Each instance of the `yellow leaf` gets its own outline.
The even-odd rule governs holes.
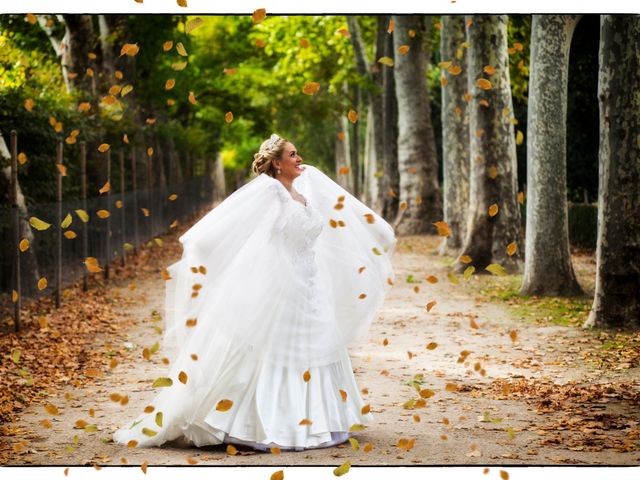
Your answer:
[[[467,280],[470,278],[475,271],[475,267],[473,266],[469,266],[464,270],[463,277],[466,281]]]
[[[462,71],[462,69],[460,66],[456,65],[452,65],[448,67],[447,70],[450,74],[455,76],[459,75]]]
[[[364,445],[363,449],[365,452],[369,452],[373,449],[373,445],[369,442],[368,442]]]
[[[360,449],[359,442],[354,438],[350,438],[348,439],[351,445],[353,451],[356,451]]]
[[[393,59],[392,58],[387,56],[384,56],[380,58],[379,57],[378,62],[390,67],[393,67],[394,63]]]
[[[89,215],[84,210],[80,209],[76,209],[75,211],[79,218],[85,223],[89,221]]]
[[[353,432],[360,431],[364,430],[364,426],[361,424],[354,424],[349,428],[349,432]]]
[[[524,192],[519,192],[517,196],[518,203],[523,204],[525,199],[525,195]]]
[[[159,377],[153,382],[152,387],[152,388],[163,387],[168,387],[173,385],[173,382],[171,378],[165,377]]]
[[[427,344],[426,349],[430,350],[434,350],[439,345],[435,342],[429,342],[431,343]]]
[[[120,93],[122,98],[123,97],[126,96],[126,95],[132,91],[133,91],[134,87],[131,85],[125,85],[122,89]],[[126,143],[128,143],[128,139],[127,138]]]
[[[516,134],[516,139],[515,141],[516,145],[520,145],[522,144],[524,139],[523,132],[519,130],[518,130]]]
[[[372,250],[374,254],[379,256],[382,255],[378,248],[374,247],[373,246]]]
[[[188,34],[203,24],[204,22],[199,16],[188,21],[187,22],[185,26],[185,33]]]
[[[135,44],[125,43],[122,47],[121,49],[120,56],[124,55],[131,56],[135,56],[139,52],[139,48],[137,44]]]
[[[349,471],[351,465],[349,460],[347,460],[341,465],[333,470],[334,475],[337,476],[341,476],[345,474]]]
[[[169,40],[170,41],[165,41],[163,44],[163,51],[166,51],[164,52],[171,50],[171,49],[173,46],[173,42]]]
[[[490,205],[488,212],[490,217],[494,217],[498,213],[499,209],[498,205],[494,203],[495,204]]]
[[[144,474],[146,475],[148,464],[148,462],[146,461],[143,463],[142,463],[140,467]]]
[[[506,275],[506,270],[502,266],[498,264],[492,263],[486,267],[486,270],[490,272],[495,275],[502,276]]]
[[[122,200],[117,200],[115,203],[116,208],[121,209],[123,207],[123,203]]]
[[[96,212],[96,213],[99,217],[104,219],[109,217],[110,216],[110,212],[106,210],[102,209]]]
[[[181,383],[186,384],[188,380],[188,376],[186,372],[182,371],[179,372],[178,378]]]
[[[448,272],[447,276],[449,280],[452,284],[459,284],[459,280],[457,276],[452,272]]]
[[[321,85],[317,82],[307,82],[303,87],[303,93],[308,95],[312,95],[316,94],[319,90]]]
[[[15,303],[18,301],[19,297],[19,296],[18,292],[14,289],[12,291],[12,302]]]
[[[481,78],[477,80],[477,86],[480,88],[484,90],[488,90],[492,88],[492,85],[490,81],[486,79],[482,78]]]
[[[506,251],[509,256],[513,256],[517,251],[517,244],[514,242],[512,242],[506,246]]]
[[[99,151],[102,153],[106,152],[110,147],[110,145],[105,143],[103,143],[98,147],[98,151]]]
[[[150,429],[145,427],[145,428],[142,429],[142,433],[147,436],[152,437],[156,435],[158,433],[155,431]]]
[[[185,57],[189,55],[188,54],[182,42],[178,42],[176,45],[176,50],[178,54]]]
[[[153,147],[148,147],[146,151],[147,155],[150,157],[153,155],[154,151]]]
[[[43,278],[40,278],[37,284],[38,289],[41,290],[45,289],[47,286],[47,280],[45,277],[41,277]]]
[[[504,471],[505,470],[501,470],[499,471],[500,475],[500,478],[503,480],[507,480],[509,479],[509,475],[508,472]]]
[[[18,156],[18,161],[20,165],[24,165],[27,161],[27,157],[25,153],[21,152]]]
[[[278,470],[271,475],[270,480],[283,480],[284,478],[284,474],[283,470]]]
[[[163,423],[163,413],[161,412],[157,412],[155,418],[155,423],[160,427],[162,427]]]
[[[165,89],[167,90],[171,90],[175,85],[175,79],[168,79],[165,83]]]
[[[440,68],[447,69],[452,65],[452,61],[442,61],[437,64],[437,66]]]
[[[24,252],[25,251],[29,248],[29,241],[26,239],[22,239],[19,244],[20,251]]]
[[[233,113],[230,111],[225,114],[225,122],[227,123],[231,123],[233,119]]]
[[[223,412],[227,411],[232,407],[233,403],[233,401],[228,399],[223,399],[218,402],[216,406],[216,410]]]
[[[229,444],[228,443],[226,450],[227,454],[232,455],[236,455],[238,451],[237,450],[233,445]]]
[[[59,413],[59,411],[57,407],[51,404],[46,404],[44,407],[46,412],[50,414],[51,415],[58,415]]]
[[[29,220],[30,225],[36,229],[41,231],[47,229],[52,225],[50,224],[32,216]]]
[[[127,443],[127,447],[130,448],[135,448],[138,444],[139,443],[135,440],[131,440]]]
[[[259,8],[254,11],[252,15],[252,21],[254,24],[258,23],[262,21],[266,18],[266,9],[264,8]]]

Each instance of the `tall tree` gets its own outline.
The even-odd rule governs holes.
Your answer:
[[[469,107],[470,129],[470,201],[466,235],[461,254],[471,257],[471,265],[478,271],[484,270],[489,264],[498,263],[509,272],[518,272],[521,266],[520,217],[517,201],[517,172],[514,129],[511,120],[513,114],[507,45],[507,27],[508,17],[503,15],[466,16],[466,32],[469,44],[468,53],[468,83],[471,99]],[[460,262],[457,268],[462,271],[467,265]],[[513,252],[513,244],[518,251]]]
[[[466,221],[469,197],[469,124],[467,90],[467,67],[466,50],[463,45],[466,40],[464,17],[457,15],[446,15],[442,17],[441,42],[441,57],[443,61],[452,62],[448,69],[448,74],[441,83],[442,101],[441,107],[442,133],[444,219],[450,228],[451,234],[443,239],[440,249],[440,254],[456,256],[461,248],[465,237]]]
[[[400,212],[401,219],[396,222],[399,234],[420,234],[432,230],[432,223],[442,218],[442,207],[441,194],[438,178],[438,163],[435,140],[431,118],[430,102],[426,79],[426,62],[430,57],[429,44],[424,40],[430,36],[431,16],[417,15],[394,15],[394,31],[393,35],[395,59],[393,68],[398,108],[398,157]]]
[[[596,290],[592,309],[585,326],[631,326],[640,327],[640,142],[638,138],[640,130],[640,38],[640,15],[602,15],[601,20],[600,36],[598,93],[600,117],[599,190]]]
[[[529,84],[527,158],[527,199],[525,264],[523,282],[520,293],[524,295],[572,295],[583,293],[572,268],[569,246],[566,177],[566,131],[568,64],[571,39],[580,15],[534,15],[532,20],[531,47],[531,70]]]

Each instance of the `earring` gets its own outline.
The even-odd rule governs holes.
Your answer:
[[[279,168],[277,168],[277,174],[281,174],[281,169]]]

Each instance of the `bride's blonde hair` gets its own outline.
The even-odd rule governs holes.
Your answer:
[[[275,178],[275,173],[276,169],[273,164],[273,160],[278,159],[282,156],[285,144],[289,141],[275,134],[272,134],[270,138],[266,140],[262,143],[258,152],[254,154],[254,160],[252,164],[252,173],[257,174],[266,173]]]

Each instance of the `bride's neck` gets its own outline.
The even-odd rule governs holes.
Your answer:
[[[280,178],[276,179],[281,182],[290,193],[292,190],[292,186],[293,180],[280,177]]]

